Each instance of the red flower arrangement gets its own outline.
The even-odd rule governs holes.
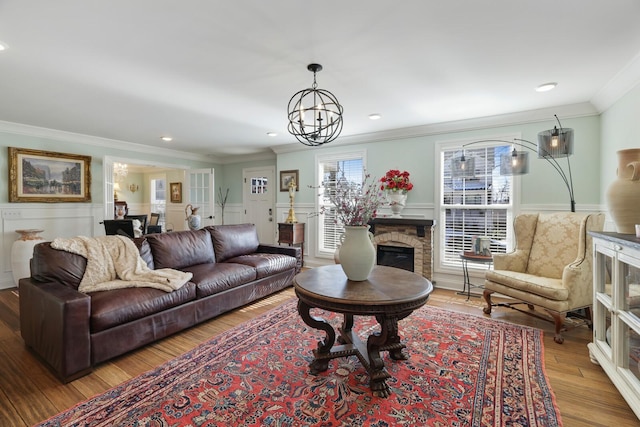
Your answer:
[[[413,185],[410,181],[409,176],[409,172],[405,171],[401,172],[398,170],[389,170],[380,180],[381,184],[380,189],[392,192],[402,192],[402,194],[405,194],[413,188]]]

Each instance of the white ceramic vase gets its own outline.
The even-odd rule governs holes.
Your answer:
[[[345,232],[341,237],[341,244],[339,248],[339,262],[347,278],[352,281],[363,281],[367,279],[375,264],[376,258],[376,252],[373,243],[373,234],[369,232],[369,225],[365,226],[345,226]]]
[[[190,230],[194,231],[199,229],[201,225],[201,217],[197,213],[200,207],[194,207],[190,204],[188,204],[185,209],[186,219],[188,227]]]
[[[404,194],[400,191],[388,191],[386,197],[389,202],[392,213],[392,218],[401,218],[401,213],[405,206],[407,197],[406,193]]]
[[[38,234],[44,231],[43,230],[37,229],[26,229],[22,230],[14,230],[21,236],[12,244],[11,251],[11,261],[12,273],[15,285],[18,286],[19,280],[22,278],[30,277],[30,261],[33,255],[33,249],[35,245],[44,241],[44,239]]]
[[[201,217],[198,215],[190,215],[187,220],[189,229],[192,230],[197,230],[200,228],[201,222]]]

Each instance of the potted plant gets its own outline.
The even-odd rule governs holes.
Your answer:
[[[386,172],[386,173],[380,180],[381,184],[380,189],[386,193],[386,197],[389,201],[389,204],[392,211],[392,217],[400,218],[400,214],[406,203],[407,193],[413,189],[413,185],[410,181],[409,172],[392,169]]]

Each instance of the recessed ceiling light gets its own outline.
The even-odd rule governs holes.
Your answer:
[[[7,48],[6,44],[5,44],[1,42],[0,43],[0,51],[3,51],[7,49]]]
[[[269,137],[273,137],[277,136],[277,133],[275,132],[267,132],[267,134]]]
[[[162,136],[161,139],[162,140],[166,142],[171,142],[173,138],[169,136]]]
[[[382,117],[381,114],[377,113],[372,113],[374,114],[370,114],[369,117],[372,120],[377,120],[381,118]]]
[[[542,84],[537,87],[536,90],[538,92],[544,92],[549,91],[555,88],[558,84],[559,83],[554,82],[550,82],[548,83]]]

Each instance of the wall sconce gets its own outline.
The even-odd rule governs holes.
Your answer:
[[[134,193],[139,190],[139,186],[136,184],[130,184],[129,189],[132,193]]]

